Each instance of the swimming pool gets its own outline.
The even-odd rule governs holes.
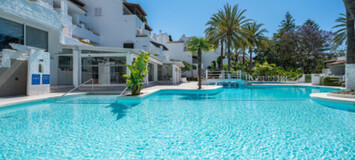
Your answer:
[[[50,100],[0,109],[0,154],[1,159],[92,159],[143,159],[162,158],[171,159],[204,158],[219,159],[223,158],[266,159],[319,159],[323,158],[336,159],[355,159],[355,113],[323,106],[310,99],[309,93],[329,92],[334,89],[303,87],[290,87],[270,86],[266,87],[252,86],[239,88],[225,88],[213,93],[176,91],[161,91],[141,100],[121,100],[115,102],[116,96],[103,96],[91,95],[68,97],[57,102]]]

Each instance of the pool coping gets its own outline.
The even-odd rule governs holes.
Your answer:
[[[223,86],[203,85],[203,88],[200,90],[190,86],[197,84],[189,82],[191,83],[185,83],[188,85],[182,86],[178,85],[177,87],[173,85],[169,86],[160,85],[149,87],[143,90],[141,95],[135,96],[128,96],[128,94],[121,97],[117,97],[117,100],[141,100],[146,98],[160,91],[191,91],[195,92],[197,91],[205,93],[213,93],[223,89]],[[39,102],[59,98],[61,97],[63,93],[51,93],[47,95],[33,96],[11,97],[7,99],[6,97],[0,99],[0,108],[8,107],[18,105],[34,102]],[[276,86],[288,86],[309,87],[330,88],[342,90],[346,88],[340,87],[319,86],[308,84],[253,84],[249,86],[271,86],[269,87]],[[95,95],[95,93],[87,92],[78,92],[74,93],[71,93],[66,96],[67,97],[83,95]],[[113,95],[118,95],[120,92],[110,91],[101,93]],[[340,102],[344,99],[339,98]],[[96,93],[97,94],[101,95],[100,93]]]
[[[202,90],[194,89],[178,89],[174,88],[168,89],[159,89],[152,91],[142,91],[143,94],[141,94],[137,96],[132,96],[128,94],[125,95],[117,98],[119,100],[140,100],[144,99],[161,91],[191,91],[196,92],[196,91],[208,93],[212,93],[210,92],[213,91],[219,92],[217,91],[223,89],[223,86],[215,86],[217,87],[206,89],[200,89]]]
[[[336,89],[345,90],[345,88],[344,87],[330,86],[314,85],[313,85],[310,83],[302,83],[284,84],[280,83],[276,84],[271,84],[273,83],[269,84],[265,83],[266,84],[251,84],[251,86],[294,86],[298,87],[296,86],[303,87],[312,87],[327,88]]]
[[[11,106],[20,105],[28,103],[37,102],[41,102],[43,101],[56,99],[62,97],[62,93],[51,93],[53,94],[46,95],[30,96],[12,97],[11,98],[17,99],[16,101],[0,102],[0,108],[11,107]],[[77,96],[82,95],[86,95],[89,93],[85,92],[79,92],[77,93],[71,93],[66,96],[67,97]]]
[[[128,94],[125,95],[121,97],[117,97],[117,100],[141,100],[150,96],[160,91],[167,91],[172,90],[172,91],[176,90],[183,91],[194,91],[206,92],[217,91],[223,88],[222,86],[209,86],[203,85],[201,90],[188,88],[186,87],[192,87],[188,85],[195,85],[195,83],[187,83],[186,82],[187,86],[173,86],[175,85],[168,86],[160,85],[149,87],[143,90],[141,95],[135,96],[128,96]],[[11,97],[7,98],[11,101],[6,101],[7,97],[0,98],[0,108],[4,108],[13,106],[18,105],[35,102],[41,102],[43,101],[56,99],[62,97],[63,93],[52,93],[45,95],[31,96],[27,96]],[[99,95],[103,94],[110,95],[115,95],[119,96],[120,92],[114,91],[106,91],[104,92],[77,92],[68,94],[66,97],[78,96],[83,95]]]
[[[326,93],[314,93],[310,95],[311,98],[317,100],[323,101],[336,103],[343,104],[351,104],[355,105],[355,98],[348,98],[336,96],[332,96],[332,94]]]

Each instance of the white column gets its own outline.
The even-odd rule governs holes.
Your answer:
[[[355,64],[346,64],[345,67],[345,74],[346,90],[350,90],[355,89]]]
[[[77,87],[81,84],[81,51],[77,49],[74,49],[73,52],[73,84],[76,88]]]
[[[176,75],[177,77],[176,73],[176,71],[175,67],[176,69],[175,65],[172,65],[172,83],[174,84],[178,83],[176,81]]]
[[[154,67],[153,71],[154,69],[154,79],[153,77],[154,81],[158,81],[158,64],[155,64],[153,65]]]
[[[66,0],[62,0],[61,3],[61,13],[65,15],[68,15],[68,8],[67,1]]]
[[[128,53],[126,56],[126,64],[131,65],[132,65],[133,59],[132,55],[130,54],[132,53]],[[126,68],[126,73],[128,76],[131,72],[128,68],[127,66]]]
[[[149,73],[145,75],[144,76],[144,83],[142,84],[149,84]],[[149,64],[149,63],[147,63],[146,67],[148,70]]]

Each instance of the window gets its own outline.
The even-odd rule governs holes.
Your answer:
[[[132,48],[133,50],[134,46],[134,43],[124,43],[123,49],[124,48]]]
[[[9,46],[9,42],[10,43],[24,44],[24,25],[10,21],[0,18],[0,51],[3,49],[7,49],[12,47]]]
[[[158,68],[158,80],[161,81],[170,81],[172,77],[172,66],[170,65],[165,64],[163,65],[159,65]]]
[[[12,43],[20,44],[35,47],[44,49],[48,52],[48,32],[43,31],[29,26],[24,27],[24,26],[25,25],[14,22],[0,18],[0,50],[5,49],[12,48],[8,45]],[[26,32],[26,39],[24,39],[24,35]]]
[[[59,56],[58,63],[58,84],[61,85],[72,85],[73,83],[73,60],[72,56]],[[64,53],[64,48],[63,51]]]
[[[148,72],[149,70],[148,75],[148,80],[150,81],[154,81],[154,65],[150,63],[148,63]]]
[[[102,8],[95,8],[95,16],[102,16]]]
[[[193,55],[192,59],[192,63],[195,64],[199,63],[198,62],[198,57]]]
[[[42,64],[39,64],[38,69],[38,73],[42,73]]]
[[[126,72],[126,57],[83,57],[82,60],[82,82],[84,82],[91,78],[95,79],[94,80],[94,84],[121,84],[126,83],[126,79],[122,76],[127,73]]]
[[[48,32],[43,31],[29,26],[26,26],[26,44],[27,46],[31,46],[44,49],[47,51],[48,51]]]

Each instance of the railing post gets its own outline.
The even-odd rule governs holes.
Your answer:
[[[206,80],[208,80],[208,70],[206,70]]]

